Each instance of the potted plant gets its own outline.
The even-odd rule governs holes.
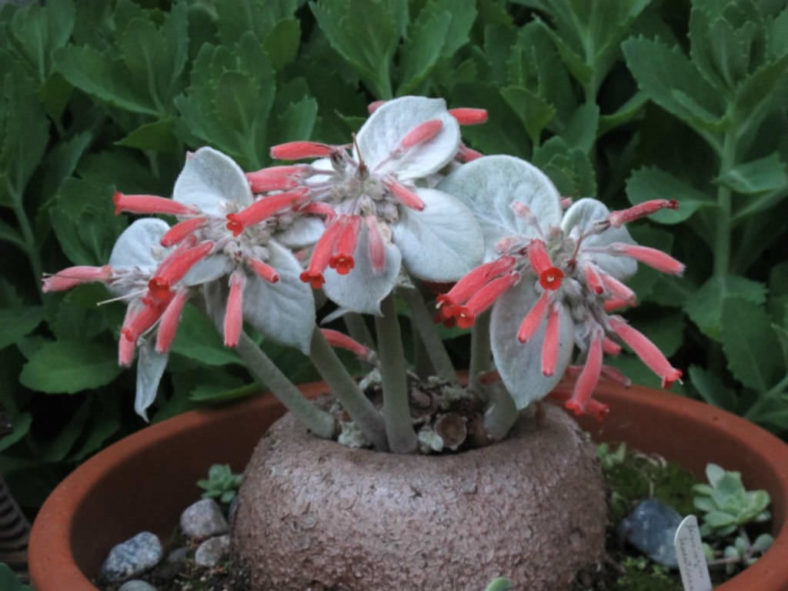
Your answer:
[[[115,194],[116,212],[175,215],[173,227],[158,218],[139,218],[120,236],[105,267],[71,267],[44,279],[44,291],[62,290],[89,281],[101,281],[128,306],[119,341],[119,363],[130,366],[138,350],[136,409],[143,416],[154,399],[183,308],[190,299],[206,312],[260,383],[271,390],[291,413],[270,430],[255,451],[241,489],[233,536],[235,549],[250,570],[253,585],[301,588],[316,582],[324,586],[458,588],[505,574],[529,588],[565,589],[577,569],[600,558],[604,550],[604,493],[592,449],[567,414],[538,402],[552,392],[572,413],[603,418],[611,406],[592,397],[601,377],[627,385],[624,375],[603,365],[603,354],[616,355],[626,343],[666,385],[682,377],[653,344],[613,312],[634,304],[634,293],[622,281],[634,273],[637,260],[666,273],[681,274],[684,265],[662,252],[635,244],[624,224],[678,203],[656,199],[612,213],[596,199],[564,200],[543,173],[525,161],[506,156],[483,157],[460,143],[459,125],[483,123],[487,113],[477,109],[448,109],[440,98],[404,97],[373,106],[370,118],[346,146],[294,141],[271,148],[273,158],[311,163],[277,166],[246,174],[229,157],[208,147],[189,155],[170,198]],[[244,330],[244,321],[259,335],[302,350],[319,370],[335,400],[319,402],[303,396]],[[468,385],[460,382],[425,303],[426,283],[456,283],[436,300],[437,320],[473,330]],[[313,290],[320,288],[338,307],[327,319],[343,317],[352,336],[317,327]],[[395,294],[407,303],[420,364],[411,371],[407,366]],[[332,348],[347,348],[376,369],[359,386]],[[373,316],[375,339],[370,338],[360,314]],[[583,365],[570,366],[576,345]]]

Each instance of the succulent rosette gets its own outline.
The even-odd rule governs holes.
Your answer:
[[[357,312],[379,314],[381,300],[395,288],[402,266],[411,276],[430,281],[452,281],[463,275],[479,262],[483,246],[483,238],[472,211],[450,193],[426,186],[434,181],[434,175],[455,159],[461,145],[458,120],[447,110],[443,100],[418,97],[401,97],[378,106],[348,146],[331,146],[309,142],[294,142],[272,147],[273,158],[292,160],[324,156],[308,165],[272,167],[248,175],[254,187],[261,190],[307,190],[309,202],[304,210],[323,214],[326,219],[325,230],[316,242],[308,264],[301,277],[315,288],[322,287],[328,297],[345,309]]]
[[[635,294],[622,282],[636,272],[637,260],[668,273],[681,274],[683,265],[663,252],[636,245],[623,224],[665,207],[677,207],[674,201],[656,200],[619,212],[610,212],[604,204],[592,198],[581,198],[562,213],[561,197],[547,177],[529,163],[509,156],[489,156],[472,161],[453,172],[438,187],[456,196],[472,209],[482,225],[486,246],[485,263],[465,276],[448,293],[437,298],[441,315],[463,327],[471,326],[477,316],[491,307],[490,336],[496,370],[520,409],[550,393],[569,366],[576,346],[584,360],[565,406],[573,411],[603,415],[607,408],[590,398],[602,372],[625,382],[623,375],[602,365],[603,354],[618,354],[622,342],[630,346],[646,365],[662,378],[665,387],[682,376],[680,371],[672,367],[655,345],[621,318],[608,313],[635,304]]]

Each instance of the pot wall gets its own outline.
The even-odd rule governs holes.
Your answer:
[[[244,468],[253,448],[268,426],[283,413],[283,409],[271,396],[257,397],[223,409],[189,412],[136,433],[107,448],[80,466],[55,489],[40,511],[31,533],[29,553],[31,579],[37,591],[91,591],[96,588],[89,582],[111,546],[146,528],[165,537],[174,530],[180,511],[201,493],[195,484],[213,463],[230,463],[236,472]],[[597,437],[610,442],[626,441],[630,446],[675,460],[701,476],[708,461],[742,472],[746,487],[767,489],[773,501],[775,545],[754,565],[716,591],[788,591],[788,529],[785,523],[788,494],[788,447],[771,434],[725,411],[669,393],[642,387],[626,389],[614,384],[601,383],[596,397],[611,405],[611,413],[601,425],[586,417],[580,422]],[[325,389],[319,383],[302,387],[306,395],[315,396]]]

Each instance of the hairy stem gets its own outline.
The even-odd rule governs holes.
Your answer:
[[[406,370],[406,365],[400,331],[393,294],[389,294],[381,304],[382,316],[375,318],[379,356],[380,360],[383,391],[383,416],[390,449],[395,453],[412,453],[417,449],[418,441],[412,423],[410,415]]]
[[[471,332],[471,348],[469,374],[468,383],[469,389],[481,393],[483,390],[480,386],[479,378],[481,374],[489,370],[491,365],[490,318],[490,312],[487,311],[478,316]]]
[[[457,376],[450,358],[422,296],[418,289],[403,290],[403,296],[410,309],[414,326],[423,344],[430,361],[438,377],[453,383],[457,383]]]
[[[250,373],[261,386],[268,388],[287,409],[297,417],[299,421],[303,424],[318,437],[327,438],[333,437],[335,430],[335,422],[333,417],[328,413],[320,409],[304,397],[298,389],[279,369],[248,335],[242,333],[236,349],[246,365]]]
[[[732,220],[731,213],[731,189],[720,183],[717,194],[717,208],[715,224],[714,257],[714,276],[720,279],[724,278],[729,272],[730,264]],[[725,174],[735,163],[736,148],[735,143],[735,135],[729,131],[725,136],[720,165],[720,175]]]
[[[350,336],[358,342],[372,349],[376,349],[375,343],[371,333],[361,315],[356,313],[348,313],[343,316],[343,320]]]
[[[388,448],[384,423],[380,414],[368,398],[363,394],[355,380],[348,372],[320,330],[316,328],[313,333],[310,348],[310,357],[313,363],[334,394],[353,420],[376,449],[384,451]]]
[[[500,440],[506,437],[518,418],[518,411],[513,400],[502,384],[498,383],[489,388],[490,396],[490,404],[487,409],[484,416],[484,425],[488,436],[494,440]]]

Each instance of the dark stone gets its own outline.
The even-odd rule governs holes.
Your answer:
[[[641,502],[628,517],[623,520],[619,527],[619,533],[630,543],[636,547],[654,561],[673,568],[677,567],[677,561],[674,544],[674,535],[683,517],[673,509],[657,499],[648,499]]]

